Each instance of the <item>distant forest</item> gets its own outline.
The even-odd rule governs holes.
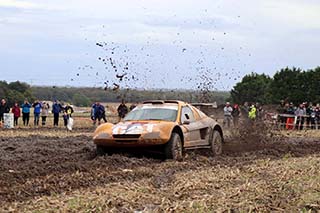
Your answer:
[[[31,86],[25,83],[19,81],[8,83],[5,81],[0,81],[0,98],[6,98],[10,106],[15,102],[21,104],[26,98],[31,102],[37,99],[51,101],[56,100],[71,103],[77,106],[90,106],[92,103],[97,101],[102,102],[121,102],[122,99],[128,102],[140,102],[145,100],[158,99],[176,99],[186,101],[191,103],[198,102],[216,102],[220,104],[224,103],[230,96],[229,92],[216,91],[218,92],[202,90],[198,91],[188,90],[142,90],[130,89],[122,90],[120,89],[115,91],[111,89],[105,90],[101,88],[83,87],[65,87]]]
[[[223,92],[219,91],[215,92],[207,91],[177,90],[144,90],[130,89],[122,90],[120,89],[116,91],[110,90],[106,90],[99,88],[83,88],[49,87],[32,87],[32,94],[39,99],[44,100],[52,100],[57,99],[57,100],[70,102],[78,106],[87,106],[96,101],[103,102],[121,102],[122,98],[126,102],[140,102],[146,100],[160,100],[158,99],[177,100],[175,99],[186,101],[191,103],[198,102],[216,102],[219,104],[225,103],[223,102],[230,97],[230,92]]]

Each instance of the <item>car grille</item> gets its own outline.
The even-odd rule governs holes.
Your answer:
[[[115,140],[115,142],[129,143],[133,143],[138,141],[138,140],[141,135],[142,134],[115,134],[117,135],[113,135],[113,137]]]
[[[140,134],[116,134],[112,136],[116,139],[137,139],[142,135]]]

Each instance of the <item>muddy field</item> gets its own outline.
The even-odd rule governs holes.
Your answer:
[[[280,136],[276,140],[260,142],[258,138],[251,139],[248,135],[246,139],[229,136],[224,147],[224,154],[213,159],[207,151],[188,151],[183,162],[166,161],[160,156],[144,152],[140,154],[130,153],[115,154],[111,156],[96,156],[94,146],[91,140],[92,128],[80,128],[70,133],[62,129],[39,128],[35,129],[1,130],[0,139],[0,212],[21,212],[64,211],[79,212],[131,212],[135,211],[154,212],[163,212],[174,211],[178,212],[239,211],[260,211],[264,212],[275,211],[299,211],[303,210],[320,211],[320,139],[308,131],[308,137],[304,137],[304,133]]]

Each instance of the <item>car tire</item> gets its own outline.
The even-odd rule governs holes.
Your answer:
[[[210,145],[211,151],[213,155],[213,156],[217,156],[222,154],[222,138],[221,134],[217,130],[213,130],[212,133]]]
[[[100,145],[96,145],[96,152],[97,156],[102,156],[106,154],[105,149],[104,147]]]
[[[177,133],[173,132],[170,139],[166,145],[165,146],[165,155],[166,159],[173,159],[179,161],[181,161],[183,158],[183,146],[180,135]]]

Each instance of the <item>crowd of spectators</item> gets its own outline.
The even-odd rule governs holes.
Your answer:
[[[262,107],[259,103],[251,103],[245,102],[241,108],[238,104],[234,104],[232,107],[230,103],[231,102],[226,102],[225,106],[223,109],[224,114],[224,118],[223,125],[226,127],[230,128],[231,126],[231,120],[233,123],[233,127],[237,128],[239,124],[239,120],[240,116],[250,125],[253,125],[256,120],[263,120],[264,118],[264,111]]]
[[[28,100],[24,100],[23,104],[19,105],[16,101],[12,107],[8,105],[5,99],[2,99],[0,105],[0,124],[4,123],[4,113],[13,113],[14,122],[14,126],[18,126],[19,122],[19,118],[22,116],[23,126],[29,126],[31,108],[33,108],[33,113],[34,123],[33,121],[34,126],[39,126],[40,120],[41,117],[41,125],[44,126],[46,125],[47,118],[49,114],[50,106],[46,101],[41,101],[37,100],[30,104]],[[52,105],[52,111],[54,119],[53,122],[54,127],[59,125],[59,118],[61,113],[63,120],[66,127],[69,120],[72,116],[73,111],[74,113],[73,107],[69,104],[62,106],[56,99]]]
[[[284,101],[282,101],[277,109],[278,115],[278,120],[280,123],[282,128],[291,129],[297,129],[301,130],[305,128],[308,129],[320,129],[320,108],[319,104],[314,104],[306,102],[301,103],[298,105],[294,105],[293,103],[289,103]]]
[[[277,124],[279,124],[280,128],[289,130],[292,129],[300,130],[305,129],[320,129],[320,108],[319,104],[315,104],[304,102],[298,105],[295,105],[292,103],[281,101],[280,105],[276,108],[277,114],[276,116],[277,120]],[[239,116],[242,115],[241,117],[245,120],[249,121],[251,124],[258,120],[266,120],[266,114],[260,103],[251,103],[245,102],[240,108],[237,103],[232,106],[228,101],[223,109],[224,115],[224,119],[223,123],[225,127],[230,127],[231,120],[233,122],[233,126],[238,127]]]

